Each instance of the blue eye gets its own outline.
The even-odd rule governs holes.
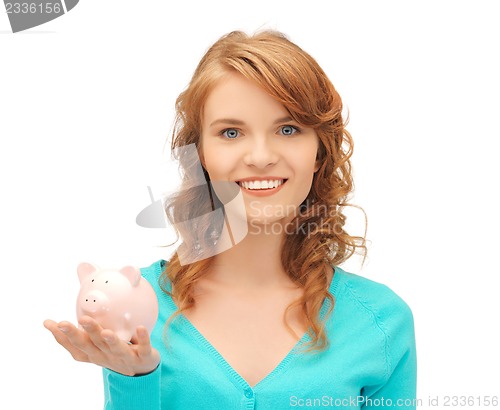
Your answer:
[[[238,130],[233,128],[229,128],[221,132],[221,136],[222,135],[229,139],[233,139],[237,137],[239,135],[239,131]]]
[[[294,134],[299,131],[298,128],[290,125],[284,125],[286,126],[282,126],[280,130],[281,134],[285,136],[290,136]]]

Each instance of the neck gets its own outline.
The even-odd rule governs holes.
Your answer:
[[[216,255],[213,260],[211,266],[210,278],[215,281],[231,286],[252,289],[290,286],[291,282],[287,274],[283,269],[281,262],[281,248],[284,237],[282,232],[278,233],[273,233],[266,230],[261,226],[259,229],[251,229],[243,240],[231,248],[226,251]]]

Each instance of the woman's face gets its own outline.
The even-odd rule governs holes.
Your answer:
[[[213,183],[220,182],[238,184],[243,194],[247,219],[252,224],[266,224],[289,221],[297,214],[299,206],[307,196],[310,190],[314,173],[319,168],[316,159],[319,142],[314,129],[302,127],[292,119],[284,107],[254,83],[237,73],[230,73],[216,85],[207,98],[203,112],[201,146],[201,160]]]

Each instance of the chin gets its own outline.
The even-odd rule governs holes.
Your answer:
[[[279,216],[274,217],[258,218],[249,216],[248,218],[249,234],[257,234],[276,235],[280,235],[285,233],[287,224],[292,218]]]

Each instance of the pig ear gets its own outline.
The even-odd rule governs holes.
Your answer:
[[[98,267],[90,263],[84,262],[79,264],[77,268],[77,273],[81,284],[90,274],[91,274],[98,270]]]
[[[134,266],[126,266],[118,271],[122,274],[127,278],[134,287],[138,285],[140,281],[141,275],[140,269]]]

